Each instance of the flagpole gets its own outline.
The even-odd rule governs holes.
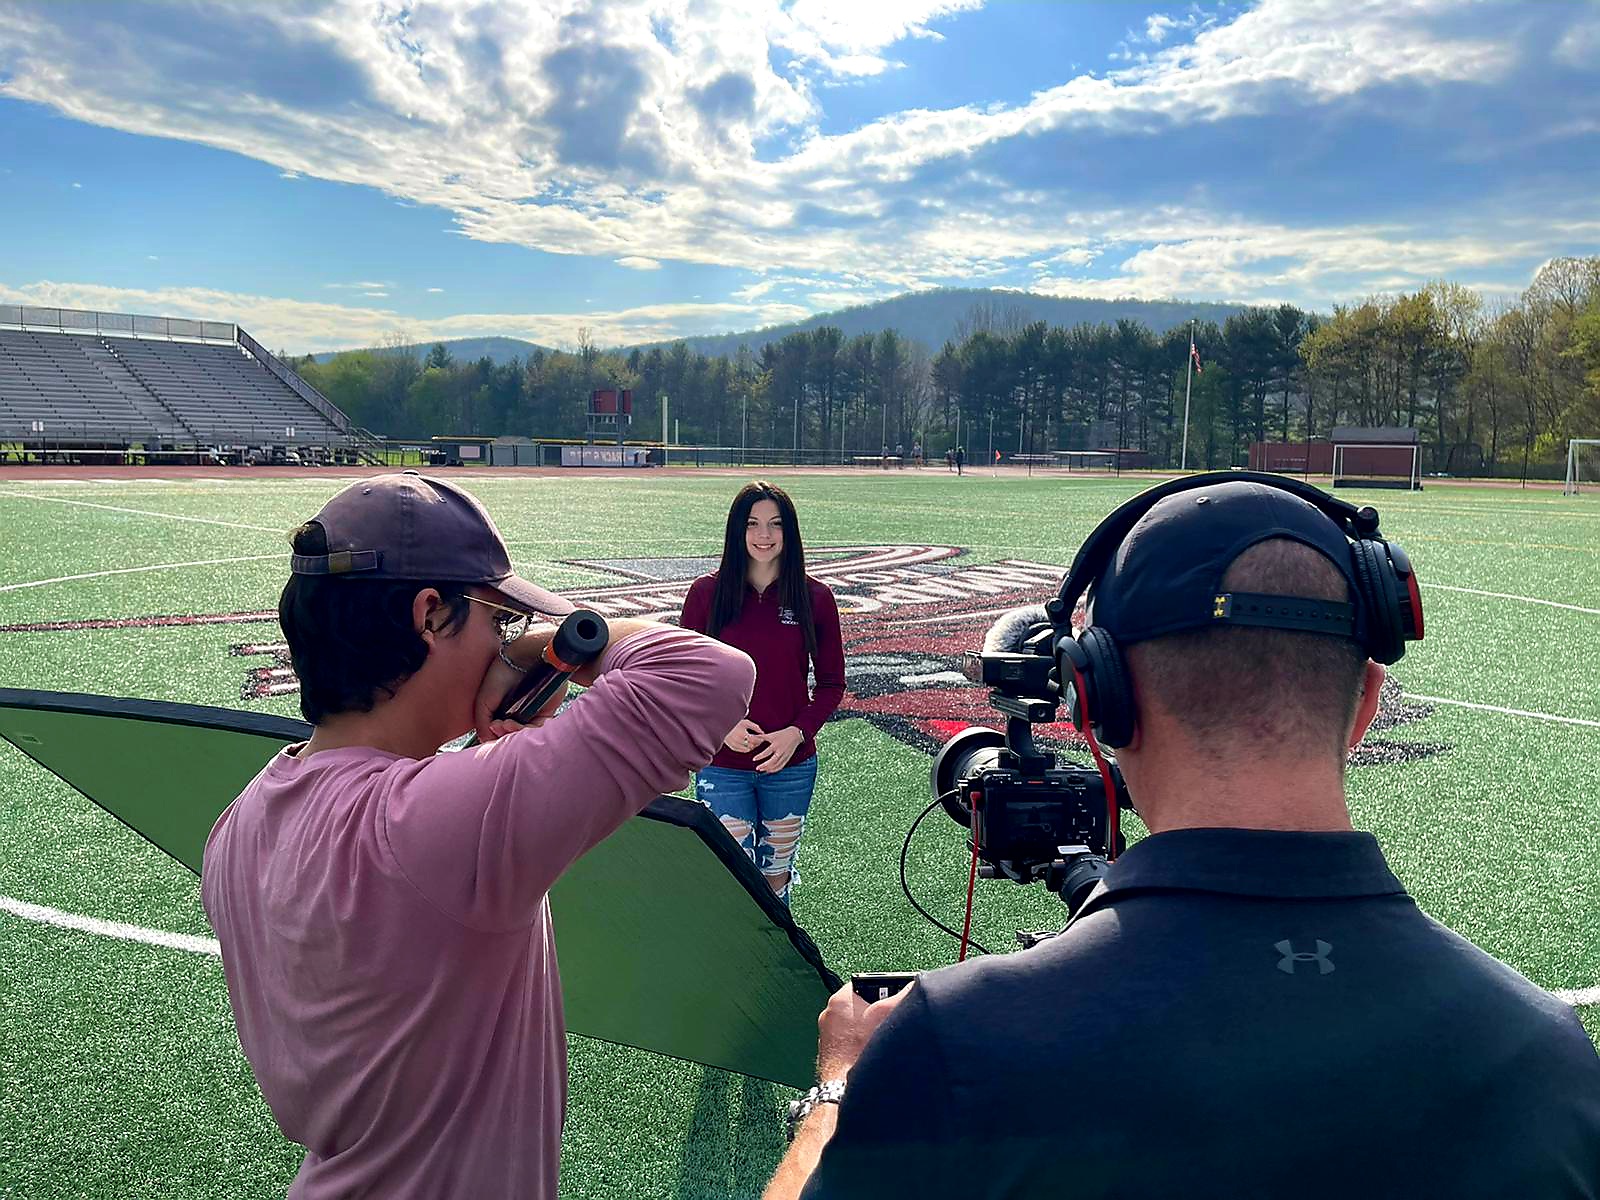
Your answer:
[[[1186,365],[1186,390],[1180,470],[1186,470],[1187,443],[1192,385],[1193,365],[1195,355],[1194,334],[1194,322],[1191,320],[1191,330],[1190,353],[1187,358]]]

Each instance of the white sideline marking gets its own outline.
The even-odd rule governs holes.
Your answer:
[[[15,591],[54,584],[116,575],[212,565],[218,565],[283,558],[282,553],[184,562],[156,564],[137,567],[105,570],[12,584],[0,585],[0,593]]]
[[[1420,587],[1437,589],[1553,607],[1593,615],[1600,615],[1600,609],[1590,608],[1529,597],[1433,583],[1421,583]]]
[[[1600,721],[1515,709],[1440,697],[1409,693],[1404,693],[1405,698],[1427,702],[1530,718],[1585,727],[1600,728]]]
[[[214,939],[174,933],[92,918],[18,900],[0,895],[0,909],[22,919],[107,937],[220,957],[220,944]]]
[[[157,517],[180,521],[285,535],[286,530],[278,527],[266,527],[226,521],[109,505],[57,497],[37,496],[11,491],[0,491],[0,496],[43,502],[51,502],[121,513]]]
[[[220,948],[217,940],[167,932],[91,918],[17,900],[10,897],[0,896],[0,909],[22,919],[114,938],[220,957]],[[1600,986],[1586,988],[1554,990],[1552,994],[1574,1007],[1600,1004]]]

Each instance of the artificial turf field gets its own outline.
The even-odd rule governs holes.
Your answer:
[[[1379,507],[1386,533],[1407,546],[1423,581],[1428,637],[1398,664],[1380,763],[1351,769],[1349,787],[1356,823],[1377,833],[1394,868],[1424,908],[1545,987],[1576,993],[1590,1033],[1600,1039],[1600,523],[1600,496],[1436,485],[1424,493],[1345,493]],[[236,1043],[218,958],[208,953],[67,928],[47,914],[17,915],[23,905],[208,939],[195,877],[2,742],[0,746],[0,1197],[283,1196],[301,1155],[278,1134]],[[0,686],[132,696],[298,715],[292,694],[245,696],[284,683],[265,647],[280,636],[269,612],[286,575],[287,532],[347,480],[341,477],[51,480],[11,474],[0,482]],[[978,705],[948,677],[957,643],[984,624],[978,601],[901,607],[882,601],[850,659],[851,716],[833,720],[819,737],[823,768],[801,858],[793,911],[836,971],[928,968],[952,960],[954,944],[911,912],[897,886],[897,859],[908,824],[928,800],[926,739]],[[561,1193],[575,1197],[750,1197],[758,1194],[782,1150],[783,1087],[574,1037]],[[1101,516],[1149,480],[969,475],[933,470],[875,474],[774,473],[795,498],[816,574],[827,547],[956,547],[928,571],[1006,560],[1062,565]],[[566,591],[620,582],[675,559],[716,554],[727,505],[743,476],[726,472],[535,475],[452,473],[485,501],[509,541],[518,573]],[[919,898],[946,921],[959,918],[966,866],[960,830],[937,813],[917,832],[908,869]],[[1065,910],[1043,890],[980,883],[974,935],[997,950],[1018,930],[1059,926]],[[246,613],[214,624],[146,619]]]

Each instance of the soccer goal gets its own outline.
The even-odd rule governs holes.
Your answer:
[[[1563,495],[1576,495],[1586,486],[1592,490],[1600,486],[1600,439],[1569,439],[1567,468]]]
[[[1390,488],[1421,491],[1420,446],[1416,443],[1346,443],[1333,444],[1332,483],[1334,487]]]

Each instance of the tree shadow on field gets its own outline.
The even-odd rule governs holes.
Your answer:
[[[771,1083],[706,1067],[696,1097],[681,1161],[676,1200],[752,1200],[760,1195],[785,1149],[778,1090]]]

